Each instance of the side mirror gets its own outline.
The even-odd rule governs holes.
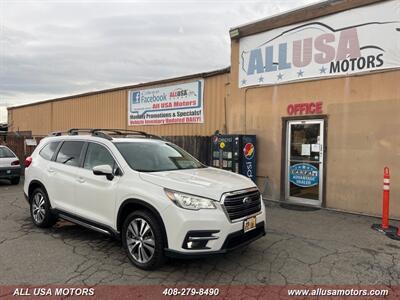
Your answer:
[[[111,181],[114,177],[112,167],[108,165],[99,165],[94,167],[93,168],[93,174],[95,175],[102,176],[106,176],[107,179]]]

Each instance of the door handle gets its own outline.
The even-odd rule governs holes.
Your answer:
[[[82,177],[78,177],[77,180],[79,183],[84,183],[85,181],[86,180]]]

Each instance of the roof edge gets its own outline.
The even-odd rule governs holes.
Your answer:
[[[134,85],[130,85],[101,90],[77,94],[56,98],[44,100],[13,106],[7,107],[8,111],[14,109],[52,102],[67,100],[80,97],[89,96],[110,92],[143,87],[162,84],[169,83],[176,81],[181,81],[196,78],[205,78],[223,74],[230,72],[230,67],[226,67],[226,68],[205,72],[187,75],[182,76],[178,77],[173,77],[155,81],[140,83]]]
[[[391,1],[389,0],[329,0],[302,7],[292,10],[250,23],[231,28],[229,32],[232,40],[235,40],[244,37],[273,29],[290,25],[321,17],[348,10],[381,2]]]

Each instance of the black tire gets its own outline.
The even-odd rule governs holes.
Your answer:
[[[123,246],[124,247],[131,262],[140,269],[149,270],[153,270],[161,266],[165,262],[164,249],[165,242],[161,227],[154,215],[147,211],[141,210],[130,213],[124,221],[122,229],[122,233],[121,237]],[[137,238],[132,236],[133,230],[132,232],[133,227],[130,227],[132,222],[141,222],[140,220],[144,220],[150,227],[152,236],[154,239],[154,251],[152,255],[149,256],[151,245],[147,243],[151,240],[149,232],[148,232],[139,239],[140,233]],[[136,251],[141,251],[139,248],[143,249],[148,256],[148,262],[144,259],[141,261],[134,257]],[[137,248],[134,247],[132,241],[139,243]],[[140,259],[140,254],[138,253]],[[142,223],[135,223],[140,224]]]
[[[30,196],[30,210],[32,222],[38,227],[43,228],[47,228],[52,226],[56,223],[57,219],[51,212],[51,206],[47,194],[44,189],[40,188],[36,188]]]
[[[11,184],[14,185],[18,185],[20,181],[20,177],[16,177],[11,179]]]

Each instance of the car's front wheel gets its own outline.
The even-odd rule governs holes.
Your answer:
[[[44,228],[50,227],[55,224],[57,220],[55,216],[51,212],[51,206],[46,192],[41,188],[36,188],[30,196],[30,207],[31,217],[34,224],[39,227]]]
[[[127,252],[128,257],[135,266],[145,270],[156,269],[164,263],[165,259],[163,251],[164,245],[164,239],[160,225],[155,217],[150,213],[146,211],[137,211],[130,214],[124,221],[122,233],[122,239],[123,245]]]

